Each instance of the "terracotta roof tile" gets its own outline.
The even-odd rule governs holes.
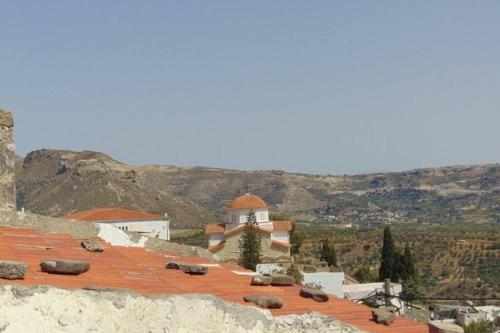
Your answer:
[[[273,230],[284,230],[291,231],[292,229],[292,222],[290,221],[273,221]]]
[[[268,208],[267,204],[259,197],[258,196],[247,193],[233,200],[231,204],[228,207],[228,209],[251,209],[264,208]]]
[[[119,208],[97,208],[89,210],[80,212],[73,213],[63,217],[66,219],[80,221],[90,221],[94,222],[101,221],[136,221],[157,220],[161,220],[166,218],[160,215],[146,213],[142,212]]]
[[[0,280],[0,284],[48,285],[71,289],[76,289],[91,285],[114,288],[128,288],[144,294],[212,294],[225,300],[242,304],[249,305],[243,301],[242,297],[249,294],[263,292],[282,297],[285,303],[283,308],[270,311],[273,315],[300,314],[314,311],[326,314],[364,330],[377,333],[429,333],[429,326],[398,316],[394,323],[389,326],[375,324],[371,319],[371,308],[354,302],[333,297],[328,303],[318,303],[299,296],[300,286],[282,287],[258,287],[250,285],[251,276],[236,275],[231,271],[244,271],[241,267],[231,263],[220,263],[220,267],[210,267],[208,273],[202,276],[191,276],[177,270],[168,270],[164,268],[166,262],[175,260],[194,264],[208,263],[205,259],[179,256],[175,254],[164,254],[148,252],[141,248],[114,247],[98,239],[103,244],[104,252],[100,253],[88,252],[81,248],[78,241],[65,234],[48,234],[40,235],[31,230],[0,227],[0,260],[18,260],[27,262],[29,269],[24,280]],[[59,258],[87,260],[92,264],[89,271],[79,276],[55,275],[40,272],[39,261],[45,258]]]
[[[241,224],[240,226],[230,229],[224,232],[224,234],[226,238],[229,236],[242,232],[245,226],[245,224]],[[258,228],[261,232],[268,233],[272,233],[272,230],[267,228],[258,227]]]
[[[224,233],[225,231],[225,225],[223,224],[209,224],[205,225],[205,233],[208,234]]]

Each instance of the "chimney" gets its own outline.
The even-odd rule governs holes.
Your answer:
[[[16,211],[16,200],[15,177],[15,156],[14,133],[14,125],[13,118],[11,113],[0,109],[0,224],[6,220],[14,218]]]

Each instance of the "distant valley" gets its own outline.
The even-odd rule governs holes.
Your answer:
[[[300,223],[328,224],[340,227],[350,224],[361,228],[387,224],[437,224],[459,222],[480,223],[500,223],[500,164],[461,166],[422,169],[400,172],[337,176],[298,174],[276,170],[248,172],[244,171],[199,167],[185,168],[163,165],[132,166],[117,161],[102,153],[89,151],[81,152],[43,149],[31,152],[24,158],[17,158],[16,168],[17,202],[18,206],[44,215],[63,216],[70,212],[97,207],[124,207],[156,213],[168,212],[176,228],[199,227],[205,224],[222,221],[225,207],[231,199],[245,192],[252,192],[262,197],[271,207],[272,211]]]

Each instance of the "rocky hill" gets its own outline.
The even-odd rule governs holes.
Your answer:
[[[292,173],[277,170],[248,172],[233,170],[199,167],[185,168],[155,165],[137,166],[126,165],[98,152],[78,152],[55,150],[39,150],[29,153],[24,159],[18,158],[16,167],[17,187],[17,204],[36,213],[53,216],[62,216],[71,212],[97,207],[123,207],[159,213],[168,212],[176,227],[192,227],[223,220],[224,209],[231,199],[246,192],[251,192],[261,196],[268,203],[276,214],[285,215],[299,222],[338,224],[353,223],[363,226],[382,224],[463,222],[494,223],[500,221],[500,164],[446,167],[397,172],[347,176],[312,175]]]

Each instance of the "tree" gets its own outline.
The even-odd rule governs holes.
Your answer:
[[[336,254],[334,246],[329,239],[323,239],[320,245],[320,260],[325,261],[327,262],[329,266],[337,266],[337,261]]]
[[[411,279],[417,279],[417,275],[416,264],[415,259],[411,252],[411,250],[408,243],[406,243],[405,246],[403,254],[401,257],[402,272],[401,270],[400,274],[401,278],[405,281]]]
[[[384,230],[383,241],[383,245],[381,253],[381,264],[379,270],[379,280],[383,281],[386,279],[390,279],[395,282],[399,282],[400,264],[400,256],[395,246],[390,228],[391,227],[386,226]]]
[[[471,323],[465,327],[464,328],[464,332],[467,333],[491,333],[495,332],[495,330],[492,324],[486,320],[482,319]]]
[[[306,237],[306,234],[304,230],[296,230],[294,226],[290,234],[291,250],[291,254],[292,256],[300,253],[300,249],[302,244]]]
[[[426,296],[426,294],[425,290],[421,285],[418,278],[415,276],[403,281],[402,286],[401,299],[404,301],[412,303],[415,300],[422,298]]]
[[[291,276],[295,279],[295,283],[299,285],[302,285],[304,276],[303,275],[299,270],[296,264],[292,262],[291,266],[287,269],[286,274],[286,275]]]
[[[259,231],[256,217],[254,213],[250,212],[247,218],[241,239],[240,240],[240,253],[239,264],[248,269],[255,270],[257,264],[261,263],[261,235]]]
[[[377,280],[377,278],[376,273],[371,271],[369,266],[365,264],[366,265],[361,266],[358,270],[357,269],[353,276],[361,283],[373,282]]]

